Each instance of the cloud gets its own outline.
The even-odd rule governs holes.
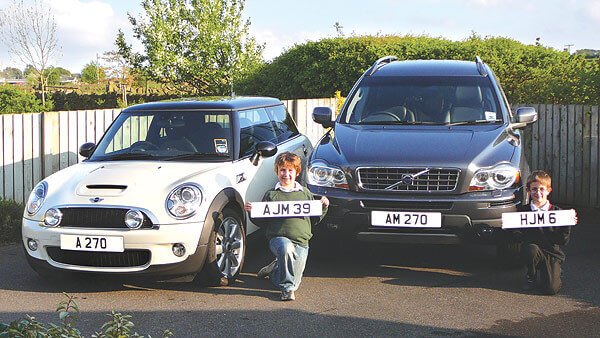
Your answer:
[[[256,39],[258,43],[265,44],[265,48],[263,52],[263,57],[267,60],[271,60],[281,55],[286,50],[292,47],[296,44],[301,44],[307,41],[316,41],[330,36],[322,32],[301,31],[291,34],[282,34],[274,30],[258,30],[251,27],[250,32]]]
[[[600,0],[595,0],[597,1],[592,1],[587,5],[588,9],[588,15],[599,24],[600,24]]]
[[[96,59],[96,55],[101,55],[107,51],[115,49],[114,42],[119,28],[130,26],[124,13],[117,15],[110,4],[97,0],[86,2],[79,0],[43,0],[45,5],[51,8],[57,25],[57,36],[62,54],[57,63],[74,72],[80,71],[86,63]]]

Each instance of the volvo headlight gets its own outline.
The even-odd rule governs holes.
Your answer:
[[[48,186],[46,182],[40,182],[33,190],[30,194],[27,204],[26,209],[27,207],[27,213],[31,216],[37,213],[44,201],[46,197],[48,189]]]
[[[178,219],[184,219],[193,216],[200,206],[202,202],[202,193],[200,188],[198,185],[191,183],[186,183],[177,187],[170,192],[166,200],[166,207],[169,213],[174,217]]]
[[[509,188],[520,181],[520,173],[517,167],[510,163],[501,163],[490,167],[482,168],[476,171],[472,179],[469,187],[469,191],[482,190],[492,190]]]
[[[345,174],[340,168],[333,167],[326,164],[322,162],[316,162],[311,164],[308,170],[308,183],[312,185],[341,188],[347,189],[348,185]]]

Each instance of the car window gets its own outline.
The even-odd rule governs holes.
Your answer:
[[[136,112],[123,112],[117,118],[98,145],[90,160],[145,160],[149,159],[164,160],[222,160],[231,156],[232,145],[231,140],[230,114],[226,112],[178,111],[138,111]]]
[[[502,112],[499,103],[488,77],[454,76],[443,77],[427,76],[425,77],[377,77],[365,78],[350,99],[341,119],[342,123],[359,124],[410,123],[446,124],[456,122],[485,121],[493,122],[502,121]]]
[[[275,143],[277,142],[275,129],[264,107],[237,112],[240,125],[240,157],[241,157],[251,154],[254,150],[254,146],[261,141],[270,141]]]
[[[287,111],[284,105],[281,105],[273,107],[267,107],[266,109],[271,118],[274,122],[276,135],[278,143],[284,142],[289,139],[299,134],[297,127],[291,116]]]

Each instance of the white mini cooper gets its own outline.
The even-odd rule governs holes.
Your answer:
[[[163,277],[197,276],[209,284],[224,285],[234,281],[243,266],[247,235],[258,229],[249,221],[243,209],[244,201],[260,201],[264,192],[275,185],[277,178],[273,170],[274,156],[277,152],[290,151],[299,155],[305,169],[307,155],[312,149],[310,141],[300,134],[281,101],[271,98],[247,97],[215,101],[177,101],[141,104],[124,109],[97,144],[87,143],[81,146],[79,152],[86,160],[47,177],[34,188],[25,207],[22,231],[23,241],[29,263],[41,275],[55,270],[115,274],[157,275]]]

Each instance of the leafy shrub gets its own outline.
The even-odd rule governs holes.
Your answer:
[[[236,92],[246,94],[268,95],[285,99],[331,97],[339,90],[344,96],[348,93],[357,79],[380,57],[388,55],[395,55],[401,60],[432,59],[473,60],[479,55],[494,71],[500,80],[510,101],[522,103],[600,104],[600,63],[596,60],[587,60],[581,55],[574,55],[538,45],[526,45],[507,38],[483,38],[473,35],[467,40],[456,42],[444,39],[419,36],[390,36],[376,37],[370,36],[326,39],[295,46],[276,58],[270,63],[262,65],[236,85]]]
[[[8,243],[19,243],[21,240],[21,225],[24,209],[24,205],[11,200],[0,199],[0,233],[3,235],[0,238],[0,242],[6,241]]]
[[[0,114],[26,113],[31,112],[35,112],[48,111],[52,109],[52,103],[50,100],[46,101],[46,106],[42,105],[41,99],[40,101],[33,92],[11,85],[0,85]]]
[[[49,323],[46,325],[37,321],[34,317],[27,315],[20,319],[7,324],[0,324],[0,338],[11,337],[45,337],[54,338],[71,337],[76,338],[83,337],[80,331],[74,325],[78,319],[76,313],[80,313],[79,307],[74,297],[62,292],[68,300],[60,302],[56,310],[59,314],[60,324]],[[144,337],[133,331],[134,323],[130,321],[131,316],[112,311],[108,316],[112,319],[103,324],[99,332],[95,332],[91,337],[100,338]],[[164,330],[161,337],[171,337],[173,334],[168,330]]]

